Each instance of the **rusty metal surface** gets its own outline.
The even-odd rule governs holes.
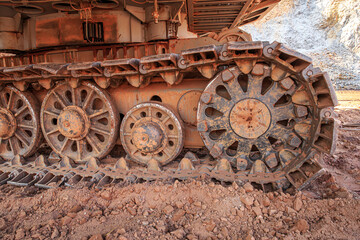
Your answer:
[[[26,157],[32,155],[37,149],[41,142],[41,134],[39,116],[39,105],[36,98],[29,92],[22,92],[12,86],[6,86],[0,93],[0,156],[5,159],[9,160],[13,159],[14,156],[19,154]]]
[[[79,163],[86,162],[92,157],[104,157],[111,150],[114,145],[118,135],[119,115],[108,94],[93,84],[88,82],[83,82],[76,88],[71,87],[66,81],[58,85],[50,91],[48,93],[43,101],[40,114],[41,124],[44,136],[47,142],[54,151],[63,157],[68,157]]]
[[[299,187],[310,181],[320,169],[313,157],[319,156],[316,151],[331,153],[335,148],[337,121],[333,109],[337,102],[334,92],[327,75],[311,65],[311,61],[306,57],[276,42],[270,44],[266,42],[232,42],[221,45],[211,45],[186,50],[179,54],[168,54],[135,59],[89,62],[81,64],[51,64],[52,69],[65,69],[61,71],[48,71],[44,78],[41,68],[34,65],[17,68],[1,69],[1,79],[3,83],[11,83],[25,90],[31,82],[31,87],[50,88],[57,82],[61,83],[52,88],[44,99],[41,117],[44,118],[44,110],[48,108],[56,112],[56,128],[50,120],[48,127],[42,127],[46,136],[53,131],[76,143],[90,132],[88,117],[95,112],[88,113],[83,103],[72,106],[73,98],[71,92],[84,88],[94,88],[100,99],[106,105],[113,101],[104,93],[109,92],[113,97],[116,106],[105,110],[120,109],[124,114],[121,137],[130,159],[147,165],[146,171],[126,169],[126,160],[121,160],[117,165],[110,167],[97,166],[116,141],[116,137],[105,141],[99,148],[99,154],[90,154],[85,157],[79,156],[75,148],[69,148],[63,153],[58,149],[65,145],[57,138],[47,139],[62,157],[62,167],[57,165],[46,166],[47,177],[38,183],[39,186],[48,186],[47,181],[50,179],[58,185],[69,181],[73,182],[86,181],[99,182],[103,184],[134,177],[146,180],[170,178],[200,178],[203,174],[222,181],[248,181],[259,184],[264,189],[275,186],[280,187],[289,184]],[[189,161],[185,156],[179,163],[179,169],[162,165],[174,160],[182,148],[183,142],[173,143],[177,151],[170,152],[164,160],[151,158],[142,159],[141,154],[159,153],[170,146],[169,142],[170,130],[160,124],[161,119],[170,113],[171,122],[185,122],[184,127],[176,127],[177,139],[192,138],[198,134],[194,125],[194,121],[210,153],[218,162],[216,166],[207,167],[197,161]],[[156,116],[157,112],[144,103],[150,100],[160,109],[161,117]],[[198,113],[195,121],[194,102],[200,99],[197,109]],[[99,87],[84,80],[92,77]],[[27,172],[27,166],[12,167]],[[9,179],[9,171],[5,170],[3,179]],[[122,72],[118,75],[106,75],[110,72]],[[136,124],[135,130],[131,130],[130,123]],[[112,129],[116,130],[119,124],[114,123]],[[212,130],[226,130],[214,134]],[[76,125],[68,125],[67,119]],[[88,166],[80,165],[83,160]],[[187,105],[192,109],[185,111]],[[139,81],[134,85],[134,78]],[[199,146],[190,144],[186,147]],[[54,108],[60,103],[59,109]],[[131,155],[138,152],[139,156]]]
[[[162,165],[164,165],[175,159],[182,150],[184,145],[184,139],[185,135],[183,123],[179,118],[178,114],[167,105],[157,102],[147,102],[136,105],[128,111],[121,124],[120,131],[120,135],[123,147],[127,153],[129,158],[135,161],[147,165],[153,158]]]

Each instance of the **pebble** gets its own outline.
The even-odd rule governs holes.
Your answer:
[[[57,238],[59,236],[59,232],[57,228],[54,228],[53,233],[52,231],[51,238],[53,239]]]
[[[186,234],[184,230],[181,228],[180,228],[176,230],[171,232],[171,234],[172,234],[176,237],[180,239],[182,239],[185,235]]]
[[[125,234],[126,232],[125,228],[121,228],[117,230],[117,233],[121,235]]]
[[[98,234],[91,236],[89,240],[103,240],[103,238],[101,234]]]
[[[249,192],[253,192],[254,191],[254,187],[248,182],[247,183],[243,185],[243,187],[247,193]]]
[[[182,216],[184,216],[185,212],[183,209],[178,209],[173,215],[172,220],[175,222],[181,219]]]
[[[127,207],[127,211],[133,216],[135,216],[137,214],[136,210],[132,207]]]
[[[299,211],[301,210],[303,204],[300,198],[298,196],[296,199],[295,197],[294,206],[293,204],[294,210]]]
[[[111,200],[112,199],[112,195],[110,191],[104,191],[100,194],[101,198],[102,198],[106,200]]]
[[[82,210],[83,209],[81,205],[76,205],[72,207],[69,212],[72,213],[76,213]]]
[[[205,227],[206,230],[210,232],[212,232],[216,226],[216,225],[213,221],[209,221],[209,222],[204,223]]]
[[[269,198],[267,197],[265,197],[262,202],[263,206],[266,207],[270,206],[271,203]]]
[[[25,235],[25,230],[21,228],[17,230],[15,235],[15,239],[17,240],[24,239]]]
[[[6,226],[6,222],[4,218],[0,218],[0,230],[4,230],[5,229],[7,225]]]
[[[253,204],[254,200],[254,198],[252,197],[247,196],[245,197],[241,197],[240,199],[245,205],[250,206]]]
[[[302,233],[303,233],[309,230],[309,226],[306,220],[304,219],[299,219],[296,223],[294,227],[293,226],[293,230],[297,230],[301,232]]]
[[[71,222],[72,218],[68,216],[66,216],[62,218],[61,221],[61,226],[63,226],[67,225]]]
[[[166,205],[168,206],[164,207],[163,212],[168,215],[172,212],[173,212],[174,208],[170,205]]]
[[[257,206],[255,207],[252,208],[252,209],[255,213],[257,216],[261,216],[262,214],[261,208]]]

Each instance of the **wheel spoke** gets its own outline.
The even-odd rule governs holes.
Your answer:
[[[59,102],[62,107],[65,108],[67,105],[61,97],[57,92],[53,91],[53,94]]]
[[[286,92],[286,90],[285,90],[279,86],[279,83],[275,82],[274,81],[270,89],[264,94],[263,99],[264,99],[272,105],[274,105]]]
[[[262,82],[262,78],[258,78],[258,77],[255,78],[250,75],[248,83],[248,89],[247,91],[249,95],[249,97],[254,98],[256,98],[261,95]]]
[[[77,149],[78,159],[81,159],[82,148],[82,144],[80,144],[80,141],[84,141],[82,140],[76,140]]]
[[[98,111],[97,111],[94,113],[90,115],[89,114],[89,118],[93,118],[104,114],[109,112],[108,111],[107,109],[103,109]]]
[[[15,117],[19,116],[19,115],[25,111],[28,107],[25,105],[23,107],[17,110],[14,114]]]
[[[46,114],[51,115],[57,117],[59,116],[59,113],[51,112],[53,111],[44,110],[44,114],[45,112]]]
[[[88,135],[87,134],[86,139],[91,146],[92,146],[99,154],[100,150],[91,136],[92,135]]]
[[[228,120],[225,116],[221,116],[223,117],[211,118],[207,117],[206,120],[207,124],[211,130],[228,129],[230,129],[229,122],[228,124]]]
[[[76,98],[75,89],[73,88],[71,88],[72,102],[73,105],[76,106],[77,106]]]
[[[30,143],[25,139],[25,137],[21,134],[20,134],[17,132],[15,132],[15,137],[22,142],[23,142],[28,148]]]
[[[234,79],[234,80],[227,82],[229,83],[224,85],[229,93],[232,99],[233,100],[238,99],[239,96],[245,94],[246,94],[241,87],[237,79]]]
[[[213,95],[212,102],[212,103],[207,106],[212,107],[217,110],[225,114],[229,111],[231,110],[226,108],[225,107],[230,105],[230,101],[224,98],[219,96],[220,95]],[[224,109],[228,109],[225,111],[224,113]]]
[[[97,132],[101,133],[105,135],[110,135],[110,132],[106,131],[107,130],[100,129],[94,126],[91,126],[90,129]]]
[[[273,149],[269,141],[266,137],[262,136],[258,138],[255,143],[256,146],[262,155],[263,157],[265,153],[268,153],[273,151]]]
[[[47,135],[49,135],[59,132],[59,130],[60,129],[56,128],[54,129],[49,132],[47,132]]]
[[[63,144],[61,148],[60,147],[60,152],[61,154],[64,150],[68,142],[70,141],[69,138],[65,137],[64,143]]]
[[[275,113],[273,117],[275,121],[280,121],[284,120],[291,119],[295,118],[294,109],[294,105],[290,103],[282,106],[274,107],[274,111]]]
[[[91,88],[90,92],[87,97],[83,105],[83,108],[86,112],[86,108],[87,109],[91,99],[92,99],[94,92],[93,88],[92,90]]]
[[[284,126],[277,124],[269,131],[270,132],[266,135],[278,139],[282,139],[286,136],[290,134],[292,131],[292,129],[289,129]]]
[[[10,94],[7,106],[6,108],[9,110],[10,110],[11,105],[13,101],[13,97],[14,91],[12,90],[11,89]]]

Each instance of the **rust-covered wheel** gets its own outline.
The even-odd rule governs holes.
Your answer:
[[[130,110],[125,116],[121,124],[120,133],[122,144],[130,159],[137,162],[145,165],[152,159],[157,160],[160,165],[164,165],[175,159],[182,150],[184,142],[184,129],[183,124],[178,115],[172,110],[164,104],[156,102],[145,102],[137,105]]]
[[[62,156],[66,156],[79,163],[86,162],[92,157],[102,158],[111,150],[114,145],[118,135],[119,116],[116,109],[112,103],[110,96],[103,90],[91,83],[87,82],[82,82],[80,86],[76,88],[72,88],[68,83],[63,83],[58,85],[47,94],[42,104],[40,117],[42,130],[45,138],[50,147],[57,153]]]
[[[321,124],[319,120],[324,108],[318,103],[320,98],[312,93],[309,89],[307,81],[302,80],[299,75],[293,75],[289,72],[284,74],[285,78],[274,80],[271,65],[264,62],[257,62],[247,75],[237,67],[231,67],[222,71],[206,87],[200,99],[198,110],[198,129],[203,140],[210,152],[216,159],[228,159],[237,170],[245,174],[268,174],[283,172],[290,172],[293,167],[304,162],[318,147],[319,143],[325,148],[331,148],[332,140],[328,143],[323,140],[332,139],[332,128],[329,123]],[[319,137],[318,129],[326,124],[330,125],[324,131],[323,137]],[[262,177],[257,177],[255,181],[263,181]]]
[[[26,157],[32,155],[37,149],[41,141],[41,134],[39,118],[39,105],[35,97],[30,93],[20,91],[14,87],[10,86],[6,86],[0,93],[0,156],[7,160],[11,160],[16,155],[20,155]]]

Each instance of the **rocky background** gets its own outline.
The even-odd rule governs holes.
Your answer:
[[[314,65],[321,67],[323,71],[327,71],[330,75],[337,89],[360,89],[360,1],[356,0],[282,0],[269,14],[259,21],[253,24],[242,27],[242,29],[252,34],[254,40],[271,41],[276,41],[281,42],[298,51],[312,57]]]

